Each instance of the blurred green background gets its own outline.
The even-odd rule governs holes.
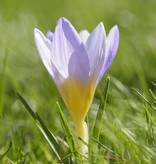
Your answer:
[[[43,152],[48,155],[49,148],[45,149],[44,145],[46,141],[44,141],[34,122],[17,98],[16,93],[18,91],[24,96],[31,105],[34,110],[37,110],[47,125],[55,134],[59,134],[60,127],[59,119],[56,110],[56,100],[61,103],[66,115],[69,115],[54,83],[51,79],[40,59],[34,41],[34,36],[33,32],[34,28],[39,28],[45,35],[48,30],[54,31],[56,23],[60,17],[64,17],[68,19],[78,31],[86,29],[90,32],[96,27],[99,22],[103,22],[108,35],[109,30],[117,23],[120,33],[120,41],[118,51],[114,61],[108,72],[100,83],[97,90],[103,90],[105,83],[106,77],[110,75],[117,79],[129,89],[132,87],[137,88],[139,91],[147,93],[147,88],[150,87],[152,88],[151,81],[156,82],[156,0],[79,0],[0,0],[0,110],[2,116],[0,120],[0,150],[5,149],[10,141],[14,141],[14,146],[9,156],[14,160],[19,158],[17,151],[21,148],[24,153],[30,152],[31,161],[40,158],[39,161],[44,161],[45,157],[41,155]],[[121,112],[121,104],[115,107]],[[112,90],[116,88],[111,85]],[[7,62],[4,61],[7,56]],[[112,91],[112,94],[117,93]]]

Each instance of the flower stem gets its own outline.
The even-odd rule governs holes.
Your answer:
[[[86,122],[82,121],[77,121],[79,122],[75,122],[75,128],[77,135],[81,138],[87,143],[88,143],[88,128]],[[81,153],[86,156],[86,155],[88,152],[88,148],[82,141],[78,140],[77,143],[80,153]]]

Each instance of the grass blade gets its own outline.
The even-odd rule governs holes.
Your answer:
[[[139,94],[139,90],[138,92],[135,88],[132,88],[144,101],[152,108],[156,111],[156,108],[150,103],[149,102],[143,95],[142,96],[140,92]]]
[[[102,118],[104,110],[105,110],[106,103],[108,95],[108,93],[110,82],[110,77],[108,77],[107,80],[106,86],[103,94],[103,98],[101,100],[99,108],[97,114],[93,130],[93,135],[92,135],[94,139],[98,140],[99,138],[100,129],[101,123]]]
[[[17,95],[19,99],[23,104],[28,111],[35,120],[36,122],[37,120],[37,119],[36,115],[31,108],[24,98],[17,92]]]
[[[56,151],[58,151],[56,152],[57,155],[58,156],[58,154],[59,154],[60,157],[61,157],[61,160],[64,156],[65,155],[65,152],[63,151],[63,149],[61,149],[61,146],[56,138],[53,134],[46,126],[37,113],[36,113],[37,118],[40,124],[39,128],[41,128],[43,134],[47,138],[48,143],[50,143],[53,148],[54,145],[55,149],[56,149]],[[51,143],[53,143],[53,145]],[[57,152],[59,153],[57,154]],[[42,128],[41,127],[42,127]]]
[[[152,82],[153,86],[155,86],[156,88],[156,83]]]
[[[99,146],[106,150],[114,155],[117,155],[119,158],[120,156],[119,154],[115,154],[117,153],[113,151],[106,146],[102,144],[102,143],[97,140],[93,138],[92,138]]]
[[[12,143],[11,141],[8,148],[2,156],[0,156],[0,162],[8,152],[10,149],[12,145]]]
[[[57,101],[58,110],[61,123],[65,134],[66,140],[69,146],[71,153],[72,157],[74,157],[75,163],[80,163],[80,160],[82,163],[82,160],[80,154],[78,152],[77,146],[75,141],[73,137],[73,134],[72,134],[70,126],[69,126],[67,121],[62,111],[58,102]]]
[[[132,88],[145,102],[146,103],[155,110],[156,110],[156,109],[152,104],[151,105],[147,99],[146,101],[146,98],[142,95],[134,88]],[[156,125],[156,124],[153,118],[150,113],[147,109],[145,106],[145,108],[146,112],[149,118],[153,124],[155,127]]]
[[[37,113],[36,112],[35,114],[29,105],[23,97],[17,92],[17,95],[19,99],[23,104],[28,111],[34,119],[37,125],[44,136],[46,140],[47,140],[56,156],[57,156],[58,159],[62,161],[62,160],[66,155],[64,151],[56,138],[53,134],[46,126]],[[65,161],[64,163],[66,163]]]
[[[8,55],[8,51],[6,48],[5,58],[4,56],[2,71],[1,79],[0,86],[0,116],[2,116],[3,112],[3,107],[4,101],[5,95],[4,97],[5,87],[5,83],[6,73],[7,63]],[[1,123],[2,119],[1,121],[0,119],[0,125]]]
[[[156,101],[156,97],[151,89],[149,89],[149,91],[153,99]]]
[[[88,146],[88,143],[84,141],[81,137],[77,135],[75,131],[72,129],[71,128],[72,133],[77,137],[75,138],[79,139],[84,145]]]

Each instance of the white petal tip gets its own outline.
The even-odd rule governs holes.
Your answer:
[[[36,28],[34,28],[34,34],[38,32],[40,31]]]
[[[102,29],[104,29],[104,25],[103,22],[101,22],[97,25]]]
[[[119,29],[117,25],[116,25],[112,27],[112,30],[117,31],[115,32],[119,33]]]
[[[84,44],[85,44],[90,34],[87,30],[83,30],[79,32],[79,34]]]

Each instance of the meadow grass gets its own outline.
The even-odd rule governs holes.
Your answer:
[[[105,0],[80,0],[76,1],[68,0],[47,0],[43,1],[39,0],[30,1],[6,0],[1,0],[0,3],[0,163],[9,164],[13,163],[34,164],[38,164],[42,163],[49,164],[61,163],[61,159],[64,163],[85,163],[85,162],[102,164],[109,163],[143,164],[145,163],[154,164],[156,160],[156,56],[156,0],[144,1],[138,0],[134,1],[130,0],[125,1]],[[53,31],[57,20],[62,16],[66,17],[74,26],[79,31],[86,28],[90,33],[101,20],[104,23],[107,33],[112,26],[117,24],[120,32],[120,40],[118,52],[112,65],[108,72],[99,84],[96,90],[93,102],[86,119],[89,129],[89,133],[90,141],[88,145],[89,149],[89,154],[87,159],[78,152],[78,148],[73,141],[78,137],[74,134],[72,120],[59,94],[55,85],[48,74],[40,59],[34,42],[33,29],[38,28],[45,33],[49,29]],[[109,90],[107,86],[108,77],[110,77]],[[103,114],[97,115],[98,111]],[[72,137],[67,137],[67,134]],[[55,142],[55,145],[50,144]]]

